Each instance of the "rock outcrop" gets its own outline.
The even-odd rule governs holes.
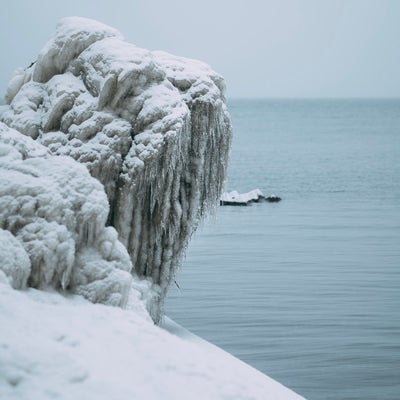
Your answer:
[[[36,288],[48,285],[81,294],[93,301],[124,305],[132,274],[137,286],[153,294],[147,297],[150,313],[155,321],[159,320],[166,291],[176,272],[187,244],[200,219],[218,204],[225,176],[231,137],[231,126],[225,104],[223,79],[203,63],[178,57],[162,52],[151,52],[125,42],[118,31],[95,21],[73,17],[64,19],[58,24],[55,36],[45,45],[36,62],[26,69],[17,71],[10,83],[5,98],[7,105],[0,109],[1,131],[0,165],[1,209],[0,229],[9,231],[25,250],[30,260],[28,283]],[[21,266],[21,276],[13,279],[14,285],[21,286],[28,269]],[[104,290],[97,292],[97,281],[102,281]],[[10,266],[1,268],[9,275]]]

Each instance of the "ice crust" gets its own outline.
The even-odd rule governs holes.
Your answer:
[[[191,236],[202,216],[218,204],[226,171],[231,135],[231,126],[225,104],[223,79],[204,63],[175,56],[159,51],[151,52],[125,42],[118,31],[95,21],[71,16],[60,21],[55,34],[40,52],[38,60],[25,70],[17,70],[9,85],[5,97],[7,105],[0,110],[0,159],[1,189],[0,228],[9,231],[20,243],[29,257],[31,266],[28,285],[35,287],[51,286],[81,294],[93,301],[116,305],[125,305],[134,285],[146,301],[153,320],[158,321],[161,317],[163,300]],[[10,278],[10,266],[0,267],[15,286],[25,286],[23,275]]]
[[[126,304],[131,286],[132,277],[130,273],[132,268],[128,253],[119,241],[117,233],[113,227],[105,227],[108,211],[108,201],[101,184],[89,174],[86,168],[69,157],[56,157],[51,155],[49,149],[0,122],[0,230],[2,241],[0,248],[0,269],[9,279],[13,287],[21,289],[27,285],[42,289],[53,287],[83,295],[92,301],[121,306]]]
[[[31,264],[28,255],[21,244],[10,232],[0,229],[0,252],[2,259],[0,266],[0,280],[11,285],[15,289],[21,289],[26,287],[27,281],[31,271]]]

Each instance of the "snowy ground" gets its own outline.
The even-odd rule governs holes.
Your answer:
[[[226,399],[301,400],[300,396],[220,349],[197,337],[166,318],[161,327],[155,326],[146,313],[138,310],[124,310],[120,308],[91,303],[78,296],[66,298],[54,292],[47,292],[31,289],[24,291],[13,290],[9,285],[0,283],[0,400],[19,400],[66,399],[81,400],[100,399],[164,399]]]

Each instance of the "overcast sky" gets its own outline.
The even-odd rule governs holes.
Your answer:
[[[57,21],[64,16],[78,15],[95,19],[113,26],[122,32],[127,40],[141,47],[165,50],[175,54],[203,60],[225,77],[230,97],[400,97],[400,0],[64,0],[14,0],[0,3],[0,93],[4,94],[7,83],[16,68],[28,66],[54,31]]]

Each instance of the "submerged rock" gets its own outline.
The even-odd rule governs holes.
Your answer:
[[[151,52],[125,42],[118,31],[95,21],[74,17],[61,20],[54,35],[41,51],[37,61],[24,70],[18,70],[10,83],[5,98],[8,105],[1,108],[0,119],[17,139],[13,145],[20,149],[24,140],[29,139],[34,150],[22,150],[11,162],[9,157],[0,166],[4,171],[15,170],[17,187],[3,174],[7,184],[0,196],[10,200],[0,220],[0,228],[10,231],[22,244],[30,258],[33,270],[27,282],[36,287],[49,285],[80,293],[94,301],[117,303],[114,294],[125,289],[108,280],[100,297],[94,282],[105,279],[119,271],[128,271],[137,279],[147,279],[153,295],[143,294],[148,300],[148,308],[154,320],[159,321],[166,291],[174,276],[188,242],[200,219],[217,205],[225,177],[231,137],[231,125],[225,104],[223,79],[203,63],[178,57],[162,52]],[[42,210],[41,200],[51,196],[51,213]],[[15,195],[29,187],[36,188],[21,196]],[[78,163],[85,165],[95,182]],[[26,197],[32,198],[28,206],[24,206]],[[55,271],[49,273],[50,263]],[[55,239],[50,232],[58,232]]]
[[[282,200],[279,196],[273,195],[269,196],[264,199],[269,202],[280,202]]]

